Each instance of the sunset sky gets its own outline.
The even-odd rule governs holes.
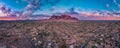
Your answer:
[[[68,11],[68,9],[73,8],[77,8],[78,10],[82,10],[86,11],[91,10],[102,10],[109,11],[114,10],[115,12],[119,12],[118,11],[120,8],[120,0],[56,0],[58,1],[54,0],[50,0],[50,3],[49,3],[44,0],[0,0],[0,4],[1,4],[7,8],[11,8],[11,10],[18,11],[23,11],[23,13],[27,13],[26,12],[29,14],[36,13],[51,13],[51,9],[55,9],[53,10],[58,12],[63,11]],[[1,16],[3,14],[1,13],[0,13]]]

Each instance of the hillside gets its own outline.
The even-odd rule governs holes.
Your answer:
[[[11,48],[110,48],[114,47],[116,48],[120,48],[120,41],[119,43],[120,37],[120,22],[100,22],[86,21],[70,22],[59,22],[53,21],[49,22],[45,21],[40,21],[18,22],[17,21],[11,22],[7,22],[3,21],[5,22],[0,22],[0,48],[6,48],[4,47]]]

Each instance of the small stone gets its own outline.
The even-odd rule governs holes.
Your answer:
[[[35,47],[36,46],[39,44],[35,43]]]
[[[50,46],[51,46],[51,43],[47,44]]]
[[[97,47],[98,47],[98,44],[97,43],[93,44]]]
[[[103,33],[101,36],[104,37]]]
[[[33,40],[37,40],[34,36]]]
[[[103,40],[103,38],[100,38],[100,40]]]
[[[74,48],[74,45],[70,45],[69,48]]]
[[[41,44],[43,42],[39,41],[38,40],[38,44]]]
[[[104,45],[104,43],[101,43],[101,45]]]

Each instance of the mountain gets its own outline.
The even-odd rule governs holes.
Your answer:
[[[74,17],[69,16],[71,15],[64,15],[66,14],[58,16],[55,15],[51,16],[50,20],[69,20],[78,21],[78,19]]]

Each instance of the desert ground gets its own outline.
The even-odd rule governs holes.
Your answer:
[[[55,21],[0,21],[0,48],[120,48],[120,21],[85,21],[71,22]]]

